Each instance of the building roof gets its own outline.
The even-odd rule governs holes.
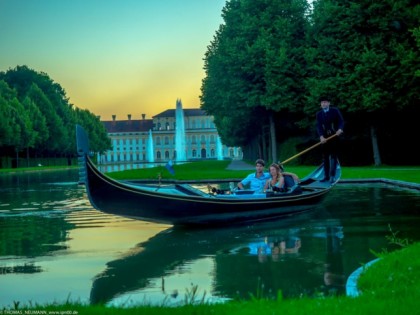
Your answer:
[[[147,132],[151,129],[153,129],[153,119],[143,119],[137,120],[129,119],[127,120],[120,120],[102,121],[106,129],[107,133],[116,133],[139,132]],[[205,111],[199,108],[195,108],[191,109],[183,109],[184,117],[201,116],[205,116],[207,115]],[[168,109],[152,117],[155,118],[172,118],[176,116],[175,109]]]
[[[207,116],[207,112],[199,108],[193,108],[191,109],[183,109],[184,115],[184,117],[199,116]],[[169,109],[154,116],[152,117],[154,118],[158,118],[175,117],[176,113],[174,112],[177,110],[173,109]]]
[[[134,132],[147,132],[151,129],[153,129],[153,120],[151,119],[142,119],[140,120],[125,120],[101,121],[104,125],[107,132],[108,133],[113,133]]]

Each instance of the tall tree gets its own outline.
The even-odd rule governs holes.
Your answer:
[[[68,145],[66,144],[67,138],[67,131],[63,125],[63,121],[58,115],[50,101],[43,92],[37,85],[33,83],[28,91],[26,95],[31,101],[35,103],[45,118],[48,126],[49,134],[47,140],[45,144],[46,146],[44,149],[53,151],[58,153]]]
[[[30,142],[28,137],[25,142],[27,150],[33,146],[35,152],[52,155],[74,155],[76,150],[74,133],[75,125],[81,118],[85,128],[92,131],[93,145],[94,150],[101,152],[109,148],[110,143],[103,125],[95,115],[88,111],[81,111],[70,104],[68,99],[64,90],[59,84],[55,82],[45,73],[35,71],[26,66],[17,66],[16,68],[10,69],[6,72],[0,72],[0,78],[8,88],[8,90],[3,89],[0,95],[6,96],[10,94],[6,102],[2,102],[1,112],[9,113],[10,119],[10,126],[18,128],[23,122],[23,117],[29,117],[29,121],[32,127],[24,130],[31,130],[31,134],[25,135],[32,138]],[[22,117],[11,115],[18,110],[24,110]],[[14,105],[10,102],[13,98],[17,99],[20,103]],[[16,130],[12,132],[19,136],[25,131]],[[4,127],[4,134],[11,132]],[[10,140],[17,141],[17,139],[23,140],[18,137]]]
[[[49,132],[46,120],[46,117],[42,113],[38,107],[29,97],[25,97],[22,103],[26,112],[27,112],[32,123],[33,130],[34,134],[34,143],[33,148],[47,147],[47,143],[49,136]]]
[[[100,121],[98,117],[94,115],[88,110],[83,110],[76,107],[75,112],[75,121],[79,124],[84,127],[89,137],[89,146],[92,151],[102,153],[107,150],[111,148],[111,140],[107,135],[105,127]]]
[[[16,144],[16,141],[20,141],[20,131],[21,133],[20,125],[17,124],[16,119],[15,110],[11,101],[16,98],[16,94],[14,90],[12,90],[4,80],[0,80],[0,116],[2,121],[0,125],[0,147],[13,146]]]
[[[232,0],[227,2],[222,14],[225,24],[220,27],[213,41],[209,46],[205,56],[205,65],[206,75],[202,85],[201,107],[215,117],[215,121],[225,143],[225,129],[237,129],[242,137],[229,136],[233,142],[241,145],[252,137],[264,138],[264,125],[269,125],[271,153],[270,157],[273,161],[277,161],[275,116],[280,112],[301,111],[304,93],[303,84],[303,79],[305,75],[304,46],[306,21],[305,14],[308,8],[306,0]],[[255,130],[255,126],[260,126],[259,130]]]
[[[387,0],[376,2],[367,0],[357,1],[319,0],[314,3],[314,9],[312,18],[311,47],[307,54],[308,63],[312,65],[310,76],[307,82],[308,88],[311,92],[306,110],[314,112],[319,103],[317,100],[320,95],[327,93],[349,113],[354,113],[359,123],[365,123],[369,130],[371,140],[374,163],[378,165],[382,164],[378,137],[378,127],[383,126],[385,117],[401,115],[404,110],[410,110],[419,99],[420,91],[420,82],[415,73],[420,64],[420,59],[412,31],[418,26],[420,6],[413,1],[405,0]]]

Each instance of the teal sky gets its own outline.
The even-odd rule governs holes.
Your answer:
[[[37,71],[45,72],[65,89],[71,103],[80,108],[86,108],[104,120],[110,120],[112,114],[116,114],[118,119],[126,119],[127,114],[132,114],[133,119],[139,119],[143,113],[149,118],[168,108],[175,108],[176,99],[181,97],[184,108],[196,108],[200,106],[199,100],[201,81],[204,77],[203,60],[207,47],[222,22],[221,11],[227,0],[0,0],[0,71],[5,71],[18,65],[25,65]]]

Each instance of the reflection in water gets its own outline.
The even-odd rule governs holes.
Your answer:
[[[0,174],[0,281],[2,289],[0,307],[9,306],[15,301],[23,303],[43,303],[64,302],[68,300],[84,302],[104,302],[110,305],[128,305],[132,303],[177,304],[197,286],[197,298],[206,297],[209,302],[237,298],[248,299],[252,296],[274,297],[280,292],[286,299],[291,297],[345,294],[344,281],[355,269],[375,258],[371,251],[393,250],[386,241],[390,226],[403,238],[420,240],[420,196],[419,192],[380,185],[337,185],[321,205],[306,214],[270,222],[261,222],[250,225],[219,229],[182,229],[103,214],[93,209],[87,200],[84,187],[77,185],[78,171],[74,170],[13,174]]]
[[[108,164],[99,164],[98,167],[99,170],[104,173],[123,171],[127,170],[131,170],[147,168],[151,168],[165,165],[165,163],[145,162],[141,163],[128,163]]]
[[[0,275],[16,273],[14,274],[31,274],[35,273],[42,272],[42,269],[38,266],[36,266],[32,263],[26,263],[22,265],[10,266],[0,266]]]
[[[249,298],[250,295],[262,290],[259,285],[264,288],[266,296],[276,296],[280,290],[285,297],[299,296],[302,294],[311,295],[318,291],[322,285],[323,274],[319,272],[326,264],[339,263],[325,260],[325,250],[317,252],[304,250],[305,239],[316,238],[319,245],[328,249],[327,242],[340,243],[330,238],[343,237],[339,220],[310,222],[311,216],[307,214],[281,221],[262,223],[252,226],[212,230],[186,230],[173,228],[160,233],[146,242],[139,244],[122,258],[107,263],[106,269],[95,277],[91,292],[91,303],[108,303],[115,305],[130,300],[134,303],[144,302],[146,298],[148,303],[182,303],[190,285],[197,285],[200,290],[200,283],[185,282],[169,288],[167,284],[171,282],[175,274],[187,273],[193,262],[198,262],[203,259],[207,260],[206,274],[214,279],[209,286],[201,287],[202,293],[212,301],[225,298]],[[340,233],[330,233],[327,229],[334,229]]]
[[[342,229],[338,227],[327,227],[326,257],[324,276],[324,280],[325,288],[329,293],[340,294],[345,294],[345,289],[346,277],[344,271],[342,256]]]

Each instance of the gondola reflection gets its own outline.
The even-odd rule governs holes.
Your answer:
[[[196,284],[204,295],[216,299],[231,299],[238,298],[247,299],[253,296],[275,297],[280,293],[285,297],[311,296],[315,294],[344,294],[344,288],[341,250],[340,246],[344,236],[339,221],[325,217],[325,213],[315,212],[287,218],[245,226],[219,229],[191,229],[171,228],[156,235],[147,241],[137,245],[119,259],[108,262],[105,270],[94,278],[90,297],[91,303],[108,303],[119,299],[125,301],[131,298],[133,303],[141,304],[146,301],[136,293],[143,292],[160,296],[160,303],[167,303],[179,301],[184,298],[182,292],[189,294]],[[202,276],[208,278],[207,287],[200,288],[200,284],[191,283],[174,285],[174,281],[191,265],[205,263],[208,267]]]

